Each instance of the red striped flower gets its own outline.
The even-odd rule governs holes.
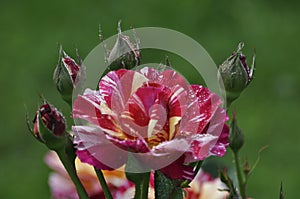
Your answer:
[[[227,116],[224,110],[220,107],[221,99],[216,95],[203,86],[187,84],[184,78],[174,70],[166,70],[161,72],[151,68],[146,67],[138,71],[127,70],[123,69],[111,72],[102,78],[99,84],[99,90],[93,90],[87,89],[83,95],[79,95],[73,106],[73,117],[87,121],[89,125],[78,125],[73,127],[77,149],[77,154],[81,161],[86,162],[100,169],[115,169],[126,163],[130,152],[139,163],[140,171],[129,171],[132,172],[143,172],[143,169],[149,169],[160,170],[167,176],[174,179],[193,179],[194,175],[193,168],[186,163],[202,160],[211,155],[224,156],[228,143],[228,127],[225,123]]]

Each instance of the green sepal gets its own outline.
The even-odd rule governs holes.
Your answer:
[[[221,190],[224,191],[228,191],[229,193],[229,197],[228,195],[227,199],[241,199],[241,196],[238,194],[237,189],[234,185],[234,184],[232,180],[229,176],[226,170],[223,171],[219,170],[219,176],[222,182],[227,186],[228,190]]]
[[[40,114],[38,114],[39,130],[40,135],[42,140],[45,144],[50,150],[54,150],[55,151],[60,150],[64,148],[66,144],[66,139],[65,132],[63,135],[59,136],[57,136],[46,127],[43,122],[41,118]]]
[[[67,70],[60,61],[59,62],[54,72],[53,78],[56,85],[57,89],[59,92],[64,101],[65,101],[68,103],[72,102],[72,95],[74,86],[70,74],[69,76],[69,72]],[[62,56],[61,54],[59,59],[63,59],[60,57]]]
[[[26,114],[25,118],[26,116],[26,121],[27,127],[30,133],[35,139],[44,144],[44,142],[41,138],[36,136],[34,132],[34,131],[31,126],[32,124],[32,122],[30,122],[29,117],[27,112]]]
[[[68,132],[66,135],[66,141],[65,150],[68,157],[69,157],[70,161],[74,163],[77,156],[76,153],[76,149],[74,148],[73,139],[72,134],[71,136]]]

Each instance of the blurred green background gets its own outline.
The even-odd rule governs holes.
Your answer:
[[[300,51],[300,5],[299,1],[260,0],[230,1],[208,0],[176,0],[156,1],[152,0],[104,1],[81,1],[77,0],[69,1],[19,1],[15,0],[7,1],[2,0],[0,8],[0,49],[1,65],[0,69],[1,95],[0,101],[1,106],[0,123],[1,128],[0,147],[0,198],[11,199],[28,198],[37,199],[50,197],[47,181],[49,170],[42,160],[47,149],[34,140],[27,131],[25,123],[25,104],[32,119],[39,101],[38,94],[43,94],[50,102],[66,112],[70,111],[61,99],[52,82],[52,74],[58,59],[58,42],[62,44],[67,52],[74,56],[76,46],[84,58],[98,43],[98,24],[102,24],[104,36],[108,37],[116,33],[117,20],[122,19],[122,28],[152,26],[170,28],[186,34],[198,41],[210,54],[216,63],[220,64],[236,47],[239,41],[244,41],[246,45],[244,53],[251,57],[254,46],[257,51],[257,67],[255,79],[237,102],[232,105],[237,109],[238,121],[245,134],[246,142],[241,155],[247,157],[252,164],[255,160],[259,149],[268,144],[268,149],[264,151],[260,162],[249,181],[248,194],[254,198],[278,199],[280,182],[283,181],[287,198],[299,198],[298,194],[300,181],[300,146],[299,118],[300,104],[300,70],[298,58]],[[229,167],[231,164],[231,154],[229,152],[223,160]]]

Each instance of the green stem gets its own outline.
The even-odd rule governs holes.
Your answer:
[[[237,175],[239,187],[241,197],[244,199],[246,199],[246,180],[244,175],[243,172],[241,164],[240,165],[239,155],[237,151],[235,152],[233,151],[234,158],[235,164]]]
[[[146,173],[145,172],[142,176],[141,174],[142,179],[140,183],[139,184],[135,184],[136,188],[134,199],[147,199],[148,197],[148,192],[150,176],[150,172]]]
[[[194,170],[195,176],[197,175],[202,165],[203,161],[198,161],[196,166]]]
[[[96,173],[100,183],[103,191],[106,198],[107,199],[113,199],[113,198],[110,191],[108,187],[102,171],[94,167],[94,169]]]
[[[69,175],[75,186],[79,197],[81,199],[89,199],[88,195],[79,178],[77,175],[74,163],[71,162],[69,158],[64,149],[56,151],[60,159]]]

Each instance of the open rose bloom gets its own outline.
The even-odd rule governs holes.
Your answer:
[[[212,93],[205,87],[198,85],[189,85],[183,77],[175,71],[170,69],[162,71],[146,67],[136,71],[122,69],[110,72],[99,81],[99,90],[86,89],[84,93],[76,98],[73,105],[73,118],[76,118],[76,125],[72,127],[75,135],[74,141],[77,146],[77,154],[81,161],[88,163],[100,169],[109,170],[114,170],[126,164],[135,162],[136,166],[126,167],[126,170],[132,173],[146,172],[152,170],[159,170],[171,179],[183,179],[192,180],[195,176],[193,169],[188,163],[199,161],[212,155],[223,156],[228,145],[228,136],[229,130],[226,124],[227,116],[221,105],[222,101],[216,94]]]

